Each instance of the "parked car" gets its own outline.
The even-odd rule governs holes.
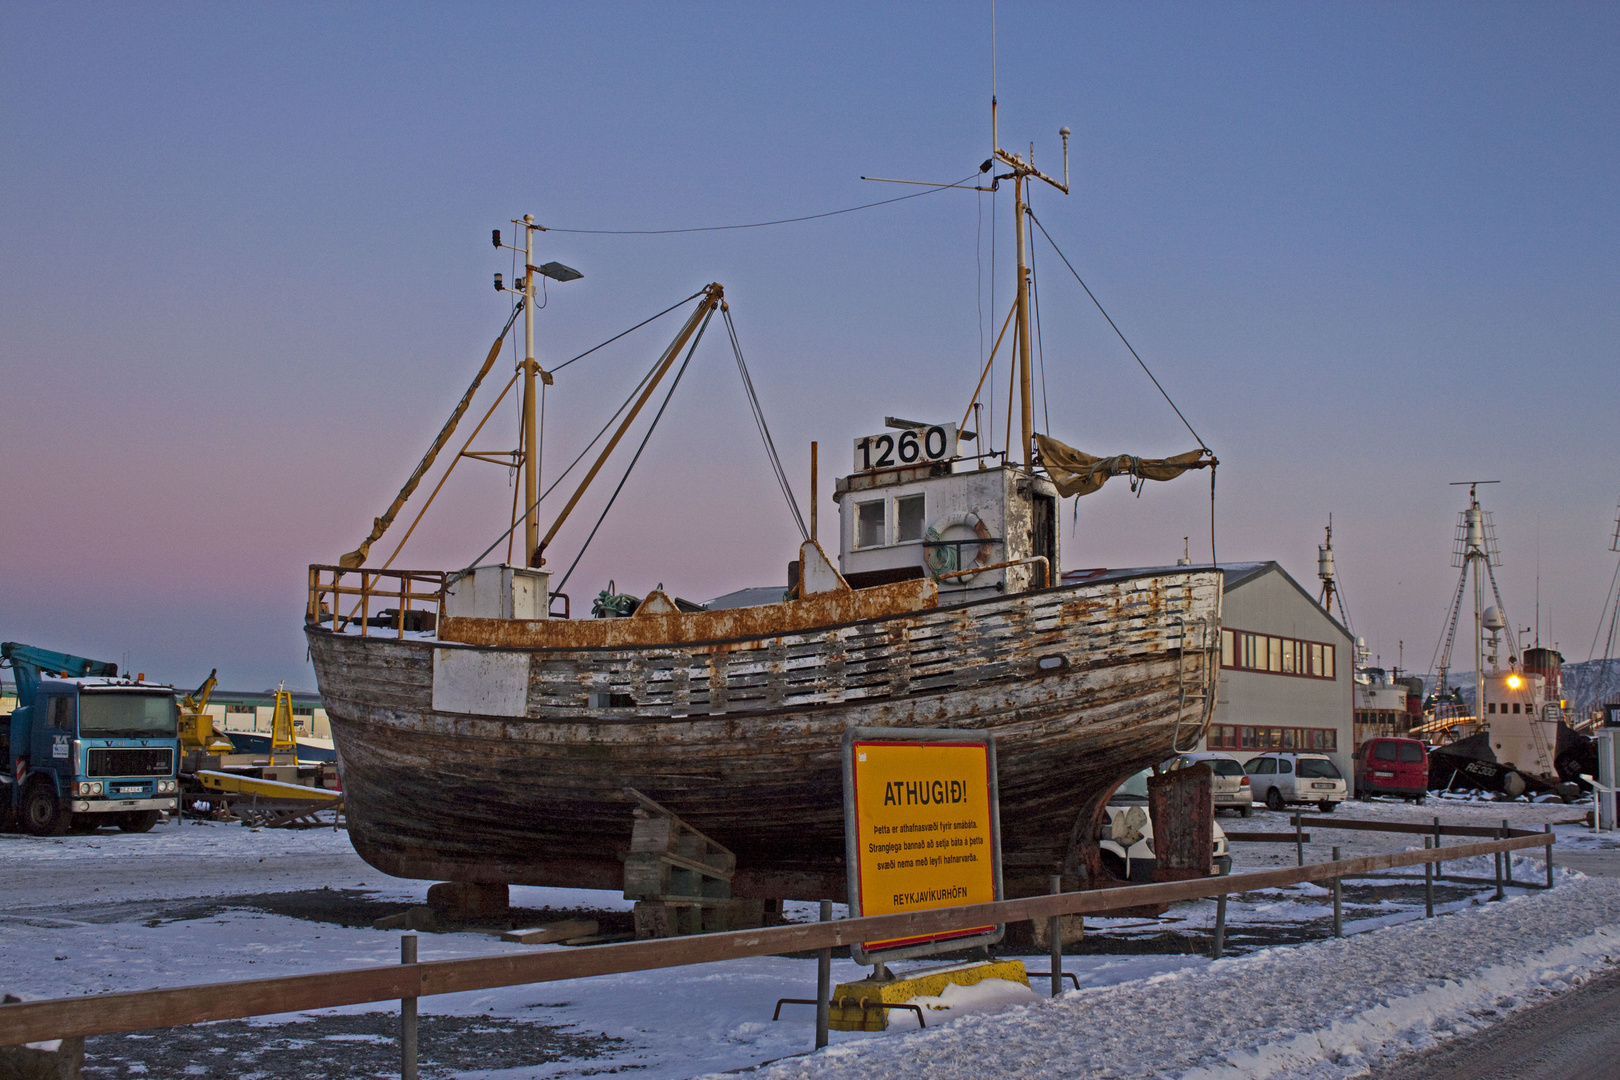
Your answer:
[[[1270,809],[1280,811],[1289,803],[1315,803],[1323,813],[1330,812],[1348,796],[1346,782],[1334,763],[1325,754],[1281,751],[1260,755],[1245,762],[1244,767],[1250,778],[1252,797],[1263,800]]]
[[[1398,796],[1422,805],[1426,798],[1429,770],[1427,749],[1420,740],[1408,738],[1378,737],[1366,741],[1357,752],[1355,775],[1355,792],[1358,798],[1376,795]]]
[[[1111,797],[1105,810],[1106,818],[1100,843],[1105,868],[1117,878],[1136,885],[1152,882],[1157,862],[1153,845],[1153,826],[1148,810],[1148,778],[1154,770],[1146,769],[1125,780]],[[1218,823],[1214,823],[1212,843],[1212,877],[1230,874],[1232,862],[1225,833]]]
[[[1241,763],[1229,754],[1211,751],[1183,753],[1160,767],[1164,770],[1180,769],[1195,764],[1207,764],[1214,772],[1213,789],[1214,810],[1229,809],[1237,811],[1245,818],[1251,817],[1253,812],[1253,798],[1250,780]]]

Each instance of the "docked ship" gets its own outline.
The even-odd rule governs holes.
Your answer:
[[[689,356],[717,311],[731,331],[720,284],[709,285],[624,412],[622,421],[543,537],[535,435],[536,387],[553,379],[534,359],[536,275],[562,280],[579,273],[554,263],[535,266],[533,219],[515,220],[526,273],[510,287],[519,299],[477,378],[401,493],[361,546],[335,563],[310,566],[305,634],[341,765],[350,839],[363,859],[389,875],[474,883],[621,888],[637,798],[652,800],[736,855],[733,895],[771,899],[845,898],[841,739],[850,727],[984,730],[996,736],[1006,895],[1042,893],[1055,873],[1072,889],[1098,882],[1100,814],[1112,789],[1130,774],[1198,743],[1213,709],[1222,585],[1219,569],[1182,566],[1060,575],[1059,498],[1098,490],[1110,476],[1163,480],[1216,463],[1206,448],[1171,458],[1091,457],[1033,429],[1025,186],[1039,180],[1067,192],[1066,176],[1061,183],[999,148],[993,161],[1014,184],[1018,247],[1009,407],[1021,417],[1021,438],[1003,451],[970,453],[972,403],[959,424],[886,419],[884,432],[855,442],[853,471],[836,481],[837,560],[822,547],[814,499],[786,593],[744,593],[748,606],[703,607],[655,590],[642,597],[602,596],[591,618],[554,587],[547,557],[559,529],[678,357]],[[371,568],[365,562],[460,421],[521,311],[528,340],[513,384],[522,381],[522,506],[510,534],[520,556],[450,571]]]
[[[1563,657],[1557,651],[1536,645],[1521,651],[1495,581],[1494,567],[1500,563],[1491,516],[1479,503],[1476,484],[1470,483],[1469,506],[1459,514],[1452,564],[1461,568],[1442,651],[1430,721],[1412,731],[1435,741],[1429,752],[1429,787],[1434,790],[1479,790],[1512,798],[1524,795],[1555,795],[1568,801],[1581,794],[1583,774],[1595,775],[1597,760],[1592,739],[1573,730],[1565,715],[1561,687]],[[1475,656],[1473,707],[1445,701],[1444,693],[1459,632],[1467,623],[1464,601],[1470,576],[1473,580],[1472,643]],[[1503,644],[1508,650],[1506,666],[1500,663]],[[1485,604],[1487,583],[1494,603]]]

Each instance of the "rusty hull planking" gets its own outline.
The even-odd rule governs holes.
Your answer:
[[[1115,784],[1132,771],[1167,757],[1178,715],[1194,728],[1208,717],[1202,702],[1182,702],[1182,666],[1189,691],[1203,690],[1210,677],[1221,576],[1204,570],[1057,588],[846,625],[703,645],[670,644],[610,649],[532,649],[527,717],[497,719],[432,711],[433,651],[446,643],[343,635],[310,626],[310,649],[343,764],[351,837],[360,855],[384,872],[410,877],[618,889],[632,821],[625,785],[647,793],[738,854],[737,894],[799,899],[843,896],[840,739],[849,726],[956,727],[996,731],[1003,807],[1005,872],[1009,896],[1039,892],[1059,868],[1077,885],[1093,865],[1095,814]],[[1200,646],[1181,655],[1178,618],[1211,620]],[[628,693],[635,707],[591,709],[588,693]],[[1060,671],[1041,671],[1036,660],[1055,654],[1068,660]]]
[[[439,631],[440,640],[481,646],[552,649],[613,648],[722,641],[792,633],[923,610],[937,606],[938,586],[932,579],[922,578],[859,590],[842,590],[776,604],[689,613],[641,614],[629,619],[515,620],[446,617]]]

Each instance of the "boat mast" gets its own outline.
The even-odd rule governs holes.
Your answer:
[[[1468,576],[1471,570],[1473,575],[1475,676],[1475,718],[1481,724],[1484,720],[1485,674],[1483,668],[1484,658],[1483,575],[1489,572],[1490,551],[1484,513],[1477,499],[1477,485],[1484,483],[1495,483],[1496,481],[1455,482],[1453,486],[1469,485],[1470,505],[1464,513],[1460,538],[1460,560],[1464,577]]]
[[[997,181],[1010,178],[1014,181],[1017,279],[1016,298],[1021,425],[1023,440],[1023,460],[1026,467],[1034,464],[1030,347],[1031,325],[1029,298],[1029,272],[1026,248],[1026,218],[1025,181],[1037,177],[1065,194],[1069,194],[1068,143],[1070,128],[1060,128],[1064,157],[1064,178],[1061,182],[1041,172],[1033,166],[1031,150],[1030,161],[1001,149],[999,145],[996,97],[992,96],[992,131],[995,159],[1010,167],[1011,172],[993,177]]]
[[[533,257],[533,238],[537,227],[532,214],[525,214],[521,223],[524,233],[525,275],[523,285],[525,329],[525,358],[522,366],[524,386],[522,408],[524,463],[525,518],[524,523],[524,566],[537,566],[541,557],[537,511],[540,476],[540,456],[537,450],[537,366],[534,347],[535,267]],[[552,381],[548,373],[544,381]]]

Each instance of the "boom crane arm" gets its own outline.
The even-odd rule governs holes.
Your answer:
[[[40,680],[43,675],[56,675],[64,677],[116,677],[119,671],[116,664],[53,651],[15,642],[0,643],[0,657],[9,662],[14,671],[19,707],[32,706],[35,702]]]

